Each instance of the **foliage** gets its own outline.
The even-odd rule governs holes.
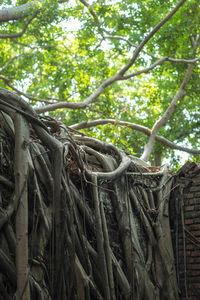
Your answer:
[[[25,26],[27,21],[33,18],[23,35],[17,38],[0,38],[0,68],[3,68],[8,61],[17,55],[22,55],[13,60],[0,74],[9,80],[9,84],[4,80],[0,81],[1,87],[14,87],[36,98],[28,100],[34,107],[45,106],[48,102],[53,103],[61,101],[81,102],[94,93],[105,80],[117,74],[122,67],[128,63],[133,54],[135,49],[156,24],[162,20],[176,4],[170,0],[119,1],[105,0],[88,2],[89,6],[85,5],[86,1],[52,1],[46,0],[38,3],[40,9],[35,15],[35,6],[26,18],[0,23],[1,35],[19,33]],[[88,107],[81,110],[63,109],[47,113],[69,125],[80,122],[96,119],[109,118],[136,123],[151,128],[168,107],[179,88],[186,72],[187,65],[179,63],[167,62],[153,69],[151,73],[139,75],[128,80],[118,81],[111,85]],[[188,0],[176,13],[147,43],[128,73],[134,72],[152,65],[159,58],[167,56],[176,59],[191,59],[198,56],[199,47],[194,55],[193,46],[199,35],[199,27],[200,9],[196,0]],[[199,65],[196,64],[186,89],[186,96],[180,100],[174,113],[164,126],[160,129],[159,134],[175,142],[195,148],[199,148],[199,125],[200,119],[198,114],[200,85],[199,84]],[[103,125],[97,128],[85,129],[85,133],[113,143],[140,157],[147,139],[144,135],[135,131],[116,126]],[[172,166],[177,154],[172,150],[159,146],[162,156],[169,157]],[[11,5],[11,1],[1,1],[1,8]],[[17,6],[28,2],[26,1],[16,1]],[[130,43],[120,38],[107,38],[107,36],[126,38]],[[157,150],[155,145],[152,156]],[[46,100],[41,102],[37,99]]]

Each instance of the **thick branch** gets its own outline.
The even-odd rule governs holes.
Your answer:
[[[187,0],[181,0],[175,8],[157,25],[155,27],[140,44],[136,50],[134,55],[133,57],[125,67],[121,69],[121,71],[116,75],[110,78],[100,85],[100,86],[93,95],[89,96],[87,99],[82,102],[66,102],[68,103],[62,102],[46,106],[45,107],[36,109],[37,113],[43,113],[49,111],[53,111],[60,108],[82,109],[86,107],[93,102],[104,92],[105,88],[109,86],[115,82],[123,79],[124,74],[133,64],[144,46],[155,33],[169,20],[184,3]]]
[[[42,113],[48,111],[53,111],[60,108],[82,109],[86,107],[97,99],[99,95],[103,93],[106,87],[107,87],[117,81],[124,80],[126,80],[132,77],[137,76],[141,74],[150,72],[153,69],[157,66],[162,64],[167,61],[175,63],[194,64],[200,60],[200,57],[197,58],[192,60],[180,59],[172,59],[168,57],[163,57],[153,64],[147,68],[135,72],[126,76],[121,77],[117,75],[110,78],[103,83],[101,85],[94,94],[90,96],[85,100],[81,102],[61,102],[53,103],[43,107],[35,109],[37,113]],[[4,80],[4,81],[7,85],[18,93],[22,95],[31,100],[34,100],[42,102],[49,102],[44,99],[40,99],[36,98],[29,94],[22,92],[10,84],[10,80],[2,75],[0,75],[0,79]]]
[[[41,0],[35,1],[30,1],[25,4],[13,7],[1,9],[0,12],[0,22],[7,22],[13,20],[18,20],[26,17],[30,15],[30,13],[36,12],[35,13],[40,11],[42,7],[42,3],[45,2]],[[67,2],[69,0],[60,0],[59,3]]]
[[[152,129],[152,130],[148,143],[145,145],[143,155],[142,153],[141,159],[148,161],[150,157],[153,147],[155,143],[155,138],[159,130],[169,119],[173,113],[179,100],[180,100],[184,97],[185,93],[185,89],[188,83],[192,73],[194,67],[193,63],[188,66],[187,71],[184,78],[179,90],[163,115],[154,125]],[[197,39],[195,44],[193,48],[193,55],[197,54],[196,53],[197,47],[199,46],[200,42],[200,35]]]
[[[107,87],[113,83],[121,79],[122,78],[118,75],[116,75],[108,79],[100,85],[100,86],[96,91],[95,93],[90,96],[85,100],[81,102],[63,102],[57,103],[50,105],[45,106],[45,107],[37,108],[34,110],[38,113],[41,113],[49,111],[53,111],[60,108],[61,108],[82,109],[86,107],[90,104],[94,102],[104,91],[106,88]]]
[[[31,1],[19,6],[7,8],[0,10],[0,22],[6,22],[12,20],[16,20],[21,19],[28,16],[33,11],[39,11],[39,10],[41,6],[41,1]]]
[[[186,0],[181,0],[177,6],[160,22],[140,44],[136,50],[134,55],[133,57],[125,67],[121,69],[121,71],[117,74],[103,82],[93,95],[91,95],[85,100],[81,102],[61,102],[53,104],[51,104],[41,108],[36,108],[36,112],[39,113],[43,113],[49,111],[53,111],[60,108],[82,109],[86,107],[90,104],[94,102],[104,91],[106,88],[115,82],[121,80],[129,78],[131,76],[129,75],[126,76],[130,76],[126,78],[123,78],[123,74],[130,68],[136,59],[140,52],[144,46],[153,35],[172,17],[179,8]],[[163,58],[159,60],[154,64],[148,68],[137,72],[132,74],[131,77],[134,76],[138,75],[142,73],[146,73],[153,69],[153,68],[159,64],[163,63],[168,58]],[[16,90],[12,85],[11,87],[10,81],[6,78],[1,76],[1,80],[2,78],[6,84],[13,89]],[[82,3],[88,7],[89,7],[87,3],[85,1],[81,1]],[[31,99],[30,96],[23,94],[25,93],[21,93],[19,94],[24,95],[30,99]],[[96,14],[94,12],[92,15],[96,18]],[[90,12],[91,14],[91,9],[90,8]],[[19,92],[18,89],[17,92]]]
[[[185,76],[183,81],[179,89],[179,90],[175,96],[165,112],[161,118],[156,122],[155,123],[152,129],[151,135],[147,144],[145,145],[143,155],[142,153],[141,159],[148,161],[150,157],[153,147],[155,143],[155,137],[157,134],[159,130],[169,119],[173,113],[179,100],[180,100],[184,97],[185,93],[185,88],[191,76],[194,65],[192,64],[193,65],[189,65]]]
[[[182,83],[177,93],[169,106],[163,115],[154,125],[152,129],[152,134],[157,133],[160,128],[167,122],[174,111],[176,107],[178,100],[182,99],[184,97],[185,93],[185,88],[189,80],[194,66],[192,65],[190,65],[187,70],[186,74]]]
[[[98,119],[100,120],[96,120],[89,122],[85,122],[79,123],[69,126],[69,128],[78,130],[81,129],[89,128],[94,127],[99,125],[112,124],[116,126],[124,126],[143,133],[150,137],[152,131],[148,128],[144,126],[129,122],[115,120],[113,119]],[[200,150],[196,149],[192,149],[185,147],[180,146],[174,143],[163,137],[156,135],[155,140],[161,143],[165,146],[172,149],[182,151],[187,153],[196,154],[200,154]]]

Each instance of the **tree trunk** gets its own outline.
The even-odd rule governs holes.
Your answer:
[[[161,151],[156,151],[154,154],[154,158],[153,165],[156,166],[161,166],[162,164],[162,155]]]
[[[28,192],[27,188],[28,172],[28,158],[29,136],[29,127],[27,122],[20,114],[16,114],[14,121],[15,129],[15,163],[14,167],[15,177],[15,195],[17,207],[16,208],[16,273],[17,283],[16,300],[30,300],[29,277],[29,265],[28,258],[29,260],[28,235]]]

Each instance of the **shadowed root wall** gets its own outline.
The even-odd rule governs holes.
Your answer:
[[[0,298],[8,300],[71,300],[123,300],[127,299],[150,300],[177,300],[178,294],[169,223],[168,203],[172,184],[172,176],[166,167],[151,167],[142,161],[127,154],[111,145],[80,134],[76,135],[55,120],[39,117],[18,95],[0,88]]]
[[[170,208],[173,243],[175,258],[178,284],[180,292],[180,299],[199,300],[200,298],[200,165],[193,162],[188,162],[177,172],[174,183],[174,191],[171,196],[171,208]]]

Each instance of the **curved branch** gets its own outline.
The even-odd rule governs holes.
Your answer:
[[[8,108],[10,109],[14,112],[19,112],[22,116],[26,117],[29,122],[33,122],[33,124],[36,124],[46,131],[48,132],[48,129],[43,122],[41,122],[38,116],[31,106],[30,106],[19,96],[14,93],[2,88],[0,88],[0,103],[4,105],[8,110]]]
[[[184,3],[187,0],[181,0],[175,8],[159,23],[141,43],[136,50],[134,55],[133,57],[126,66],[119,71],[118,74],[108,79],[100,85],[100,86],[96,91],[96,92],[81,102],[63,102],[57,103],[40,108],[36,108],[36,112],[39,113],[43,113],[49,111],[53,111],[60,108],[82,109],[86,107],[90,104],[94,102],[104,91],[106,88],[115,82],[121,80],[123,80],[123,76],[126,71],[132,66],[138,56],[140,52],[144,46],[153,35],[169,20]]]
[[[77,130],[89,128],[94,127],[100,125],[112,124],[116,126],[124,126],[143,133],[150,137],[152,131],[148,128],[144,126],[129,122],[115,120],[113,119],[98,119],[100,120],[96,120],[89,122],[84,122],[75,124],[68,127],[69,129],[73,129]],[[155,140],[161,143],[165,146],[172,149],[177,150],[188,153],[195,154],[200,154],[200,150],[196,149],[191,149],[186,147],[180,146],[159,135],[155,135]]]
[[[96,14],[92,8],[91,7],[89,3],[88,3],[84,0],[80,0],[81,3],[86,7],[87,7],[87,8],[94,19],[96,23],[100,33],[101,33],[102,37],[103,35],[103,29],[101,27],[100,23]]]
[[[112,39],[123,40],[124,41],[132,47],[137,48],[137,45],[133,44],[130,40],[121,36],[115,35],[104,35],[103,38],[106,39]]]
[[[179,100],[180,100],[184,97],[185,93],[185,89],[190,79],[194,66],[194,64],[190,64],[187,69],[185,76],[182,82],[178,91],[174,97],[172,101],[163,115],[159,120],[154,123],[150,137],[148,143],[145,145],[143,155],[142,153],[141,159],[148,161],[154,145],[155,143],[155,138],[159,130],[169,119],[173,113]],[[193,47],[193,54],[195,57],[196,51],[200,43],[200,35],[199,35]]]
[[[27,3],[17,6],[6,8],[0,10],[0,23],[3,22],[7,22],[13,20],[18,20],[26,17],[30,15],[30,13],[34,13],[32,12],[38,13],[42,8],[43,0],[31,0],[33,1],[28,1]],[[60,0],[57,2],[62,3],[66,2],[69,0]]]
[[[9,86],[10,82],[10,79],[2,75],[0,75],[0,79],[2,79],[3,80],[5,84]],[[11,86],[11,88],[12,88],[12,87]]]
[[[126,43],[132,47],[137,48],[137,45],[133,44],[130,40],[124,37],[116,35],[112,36],[114,35],[104,35],[103,38],[106,39],[113,39],[122,40],[126,42]],[[150,53],[147,52],[143,50],[143,51],[146,55],[150,56],[155,59],[159,59],[158,58]]]
[[[185,59],[177,59],[167,58],[166,62],[167,61],[175,63],[191,64],[194,64],[199,61],[200,61],[200,57],[197,57],[197,58],[189,60]]]
[[[68,126],[69,128],[78,130],[83,129],[94,127],[100,125],[110,124],[122,126],[126,126],[133,129],[140,131],[148,135],[150,135],[151,131],[150,129],[144,126],[129,122],[124,121],[120,121],[113,119],[99,119],[97,120],[96,120],[88,122],[87,121],[75,124]]]
[[[29,16],[30,13],[34,11],[37,12],[40,10],[41,4],[41,0],[39,1],[30,1],[22,5],[17,6],[13,7],[7,8],[0,10],[0,22],[6,22],[8,21],[21,19],[25,17]]]
[[[110,180],[114,180],[120,176],[127,170],[131,163],[131,159],[124,154],[124,152],[123,152],[118,149],[113,145],[88,137],[81,136],[81,137],[74,136],[74,139],[77,139],[80,143],[80,141],[83,143],[88,146],[96,147],[99,149],[97,150],[103,149],[103,151],[113,151],[119,157],[120,161],[120,163],[118,167],[114,170],[108,172],[104,172],[92,171],[88,169],[85,168],[84,172],[85,170],[86,175],[93,179],[94,175],[97,179]],[[84,147],[83,148],[85,151]]]
[[[53,111],[60,108],[81,109],[85,108],[86,107],[92,103],[103,93],[106,88],[107,87],[111,85],[115,82],[117,81],[129,79],[129,78],[140,75],[140,74],[147,73],[153,69],[157,66],[162,64],[167,61],[169,61],[175,63],[182,63],[194,65],[196,62],[200,61],[200,57],[197,58],[192,60],[178,59],[173,59],[166,57],[160,59],[149,67],[128,75],[123,77],[118,74],[108,79],[100,85],[100,86],[96,91],[96,92],[81,102],[62,102],[56,103],[39,108],[35,109],[38,114],[43,113],[49,111]],[[29,99],[33,98],[28,96]],[[27,97],[27,95],[23,94],[24,95]]]
[[[11,38],[9,39],[21,37],[26,31],[27,30],[29,25],[36,16],[37,16],[38,12],[36,12],[33,17],[28,20],[25,24],[25,25],[22,31],[18,33],[14,34],[0,34],[0,39],[4,39]]]
[[[37,114],[36,116],[32,115],[31,114],[26,112],[21,109],[20,109],[9,103],[8,103],[5,101],[1,99],[0,98],[0,104],[2,104],[8,107],[17,112],[23,116],[29,121],[35,123],[39,125],[47,131],[48,131],[48,129],[45,125],[45,124],[40,121],[37,117]],[[0,97],[1,98],[1,94]]]
[[[147,73],[152,70],[157,66],[162,64],[167,61],[174,63],[178,63],[189,64],[193,65],[197,62],[200,61],[200,57],[199,57],[195,59],[190,60],[182,59],[173,59],[168,57],[165,57],[158,59],[156,62],[147,68],[141,70],[127,75],[125,76],[123,76],[123,80],[126,80],[133,77],[137,76],[141,74]]]
[[[187,0],[181,0],[175,8],[160,22],[140,44],[136,50],[134,55],[133,57],[125,67],[120,70],[117,74],[103,82],[95,92],[83,101],[81,102],[61,102],[53,104],[48,105],[41,108],[37,108],[35,109],[37,113],[43,113],[49,111],[53,111],[60,108],[82,109],[86,107],[90,104],[94,102],[104,91],[107,87],[111,85],[115,82],[117,81],[126,79],[127,78],[123,78],[124,73],[130,68],[136,59],[140,52],[144,46],[153,35],[172,17],[180,7]],[[1,77],[7,85],[18,92],[13,86],[11,86],[10,82],[7,78],[3,78]],[[149,70],[164,61],[164,58],[158,61],[158,62],[151,66]],[[88,6],[88,4],[84,1],[81,2],[85,4],[84,5]],[[148,68],[144,70],[142,71],[144,72],[148,72]],[[24,94],[24,95],[30,99],[31,99],[30,96]],[[134,74],[134,76],[138,75],[138,73]],[[23,95],[23,93],[19,94]]]
[[[121,79],[120,75],[116,75],[112,77],[103,82],[97,90],[85,100],[81,102],[63,102],[57,103],[50,105],[44,106],[46,107],[36,108],[35,110],[38,114],[43,113],[49,111],[53,111],[60,108],[82,109],[93,103],[102,93],[103,93],[105,89],[113,83]]]
[[[0,79],[2,79],[6,85],[12,89],[14,91],[30,100],[34,100],[40,102],[46,103],[49,104],[53,104],[53,103],[45,99],[40,99],[32,96],[32,95],[25,93],[21,91],[15,87],[9,82],[12,81],[8,78],[2,75],[0,75]],[[53,100],[59,100],[57,99],[50,99]]]
[[[188,67],[188,68],[182,83],[178,91],[174,97],[172,101],[163,115],[159,120],[154,123],[149,140],[147,144],[145,145],[143,155],[142,153],[141,159],[148,161],[150,157],[153,147],[155,143],[155,137],[160,129],[169,119],[173,113],[179,100],[181,100],[185,95],[185,89],[188,82],[191,76],[194,66],[194,64],[190,64]]]
[[[122,80],[126,80],[132,77],[134,77],[144,73],[147,73],[153,69],[157,66],[162,64],[167,61],[175,63],[181,63],[194,65],[196,62],[200,61],[200,57],[197,58],[192,60],[180,59],[174,59],[167,57],[163,57],[149,67],[133,73],[122,77],[118,74],[108,79],[100,85],[100,87],[91,95],[83,101],[81,102],[63,102],[50,103],[50,104],[43,107],[37,108],[35,108],[35,110],[38,114],[43,113],[49,111],[54,111],[57,109],[64,108],[77,109],[81,109],[85,108],[92,103],[103,93],[106,88],[107,87],[113,84],[114,82]],[[12,85],[11,86],[10,79],[9,79],[2,75],[0,75],[0,79],[2,79],[5,83],[7,85],[12,89],[21,95],[22,95],[31,100],[34,100],[46,103],[50,102],[44,99],[39,99],[29,94],[23,92],[19,90]],[[59,100],[57,99],[50,99],[50,101],[53,100]]]

